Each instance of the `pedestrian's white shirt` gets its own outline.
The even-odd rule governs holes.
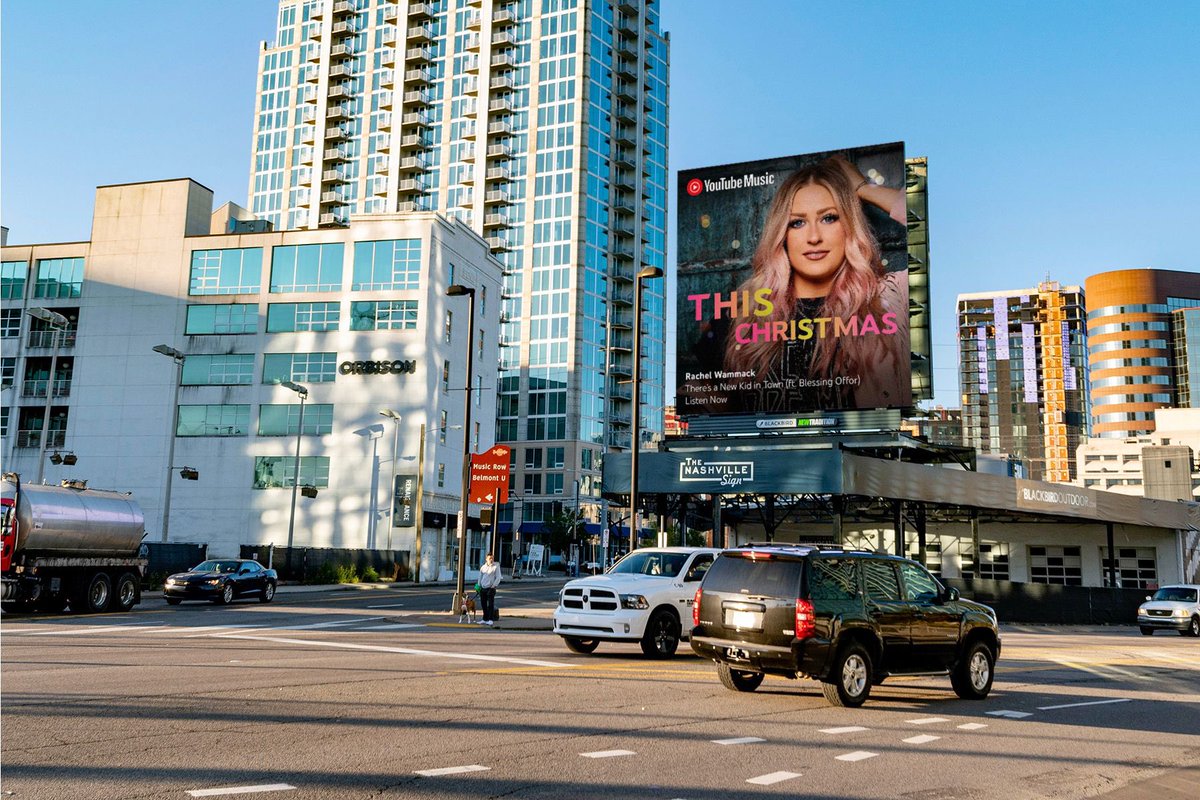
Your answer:
[[[480,568],[479,584],[481,588],[485,589],[498,587],[501,581],[501,575],[498,563],[487,564],[486,561]]]

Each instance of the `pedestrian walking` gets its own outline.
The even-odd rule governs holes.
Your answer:
[[[480,574],[478,582],[484,619],[480,623],[491,627],[498,618],[495,605],[496,590],[501,581],[501,571],[499,565],[494,560],[492,554],[488,552],[484,563],[480,569]]]

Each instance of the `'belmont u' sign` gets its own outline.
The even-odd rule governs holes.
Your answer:
[[[415,375],[416,360],[380,360],[378,361],[343,361],[339,366],[339,372],[344,375],[354,374],[359,375],[380,375],[409,373]]]

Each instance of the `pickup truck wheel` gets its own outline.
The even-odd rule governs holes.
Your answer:
[[[644,654],[653,658],[668,658],[675,654],[678,647],[680,636],[679,624],[671,613],[664,610],[660,610],[651,616],[640,644]]]
[[[112,595],[112,587],[111,580],[105,572],[99,572],[94,574],[80,592],[73,596],[71,600],[71,609],[77,613],[100,613],[108,610],[109,605]]]
[[[599,644],[598,640],[590,639],[584,639],[576,637],[563,637],[564,643],[569,650],[576,653],[585,654],[589,654],[595,651]]]
[[[991,650],[985,643],[977,641],[967,647],[963,657],[955,666],[951,674],[952,685],[957,695],[962,699],[979,700],[986,698],[991,688],[994,676],[994,656]]]
[[[227,582],[222,588],[220,595],[213,602],[220,605],[227,605],[231,603],[234,598],[234,588],[232,584]]]
[[[1189,626],[1186,632],[1180,632],[1186,635],[1193,637],[1200,637],[1200,616],[1192,616]]]
[[[114,597],[116,610],[127,612],[133,608],[138,598],[138,587],[137,578],[131,573],[126,572],[120,575],[116,581]]]
[[[852,642],[845,645],[839,652],[829,681],[823,683],[823,693],[829,703],[836,706],[854,708],[861,706],[870,695],[872,670],[870,656],[864,647],[856,642]]]
[[[264,587],[259,598],[261,603],[269,603],[275,595],[276,589],[276,584],[273,582],[267,582]]]
[[[717,666],[718,676],[721,682],[727,689],[740,692],[752,692],[760,686],[764,679],[764,674],[760,672],[746,671],[732,669],[727,664],[719,662]]]

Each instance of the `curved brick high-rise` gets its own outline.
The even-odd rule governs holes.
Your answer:
[[[1200,273],[1147,269],[1129,269],[1102,273],[1088,278],[1085,283],[1091,399],[1092,436],[1100,438],[1126,438],[1154,431],[1154,410],[1175,405],[1175,376],[1172,340],[1171,312],[1177,309],[1200,305]]]

